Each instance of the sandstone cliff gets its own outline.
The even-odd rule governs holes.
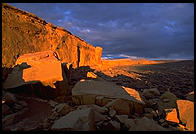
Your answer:
[[[12,67],[19,56],[27,53],[43,51],[50,50],[57,52],[61,61],[66,62],[72,63],[74,68],[81,66],[91,66],[101,62],[102,48],[100,47],[95,47],[87,43],[83,40],[72,34],[68,31],[60,27],[57,27],[50,23],[48,23],[44,20],[38,17],[33,14],[20,10],[7,4],[2,4],[2,67],[8,68]]]

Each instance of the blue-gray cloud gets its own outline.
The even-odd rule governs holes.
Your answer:
[[[93,45],[97,46],[102,46],[104,49],[103,56],[117,56],[122,55],[142,57],[147,58],[193,58],[194,52],[194,5],[190,3],[149,3],[145,4],[129,3],[60,3],[12,3],[9,5],[12,5],[26,11],[33,13],[51,23],[63,27]]]

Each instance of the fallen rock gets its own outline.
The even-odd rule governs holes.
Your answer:
[[[144,108],[144,112],[147,113],[152,113],[152,111],[155,111],[151,108]]]
[[[172,108],[174,109],[165,109],[166,114],[166,118],[165,119],[170,122],[180,123],[179,122],[179,120],[178,120],[176,108]]]
[[[5,103],[3,104],[2,105],[2,114],[3,116],[13,113],[9,106],[8,107]]]
[[[119,123],[116,121],[109,121],[108,123],[107,121],[107,125],[106,123],[102,129],[104,131],[120,131],[120,123]]]
[[[194,102],[194,91],[191,92],[186,95],[186,99]]]
[[[11,92],[6,92],[3,97],[3,98],[7,105],[8,104],[13,104],[17,102],[17,100],[14,94],[10,93]]]
[[[18,111],[22,109],[24,106],[20,105],[15,103],[14,105],[14,109]]]
[[[24,107],[27,107],[29,105],[24,101],[18,101],[16,102]]]
[[[114,99],[114,100],[108,103],[105,107],[111,108],[115,110],[116,112],[117,110],[117,114],[120,115],[130,115],[131,114],[131,110],[129,104],[129,102],[125,100],[121,99]]]
[[[17,118],[27,111],[28,111],[28,108],[25,108],[15,113],[5,116],[2,120],[2,127],[4,128],[9,125],[15,123],[16,120],[17,122]]]
[[[126,120],[128,119],[128,115],[116,115],[115,118],[116,116],[117,120],[123,124],[125,124]]]
[[[159,96],[160,94],[160,93],[157,88],[152,88],[150,89],[144,89],[142,93],[145,98],[148,99],[156,97],[154,96]]]
[[[135,112],[142,113],[143,111],[143,107],[145,103],[143,101],[140,97],[140,95],[136,90],[129,88],[122,87],[110,82],[103,81],[87,80],[83,80],[85,81],[80,81],[76,84],[72,90],[72,95],[73,95],[72,99],[74,103],[79,105],[86,104],[95,104],[103,106],[102,104],[106,104],[112,102],[110,101],[115,100],[113,104],[111,106],[115,109],[117,113],[122,114],[130,114],[131,112]]]
[[[65,71],[62,69],[62,65],[61,63],[55,56],[55,52],[51,51],[43,51],[45,52],[40,52],[25,54],[21,56],[17,59],[16,64],[6,80],[3,85],[5,89],[17,88],[18,87],[22,88],[23,85],[24,90],[27,90],[25,85],[29,85],[29,89],[35,90],[36,89],[40,89],[39,94],[40,95],[51,97],[52,96],[53,98],[60,95],[65,95],[69,94],[70,90],[67,82]],[[34,86],[35,89],[32,89],[33,87]]]
[[[154,116],[153,113],[144,113],[143,116],[149,118],[149,119],[153,119]]]
[[[186,100],[177,100],[177,106],[179,113],[179,117],[182,122],[186,124],[186,128],[190,131],[194,131],[194,102]]]
[[[109,116],[113,118],[116,114],[116,111],[114,109],[110,109],[109,112]]]
[[[91,105],[81,105],[77,107],[77,109],[81,109],[80,110],[85,108],[89,108],[93,109],[93,110],[98,112],[102,114],[106,113],[107,111],[108,113],[108,109],[104,107],[100,107],[100,106],[93,104],[89,104]]]
[[[167,91],[163,94],[162,95],[160,98],[160,100],[158,104],[160,105],[158,106],[161,106],[166,109],[172,108],[176,108],[176,102],[178,98],[172,93],[168,91]],[[165,101],[166,100],[168,101]]]
[[[87,72],[87,78],[91,78],[96,79],[97,77],[97,75],[92,72]]]
[[[154,121],[154,120],[146,118],[147,117],[144,117],[140,119],[135,119],[134,124],[132,123],[133,124],[129,126],[131,126],[129,129],[129,131],[168,131],[168,130],[164,128]]]
[[[71,111],[72,111],[72,107],[65,103],[62,103],[58,104],[55,108],[57,113],[61,116],[65,115]]]
[[[49,100],[48,103],[49,103],[51,107],[55,107],[58,103],[52,100]]]
[[[104,116],[95,111],[90,108],[85,108],[87,109],[76,110],[71,112],[57,120],[55,122],[52,126],[51,129],[54,130],[70,130],[87,131],[91,131],[96,130],[95,123],[95,121],[105,120]]]
[[[125,126],[127,127],[125,128],[129,128],[128,129],[134,126],[135,126],[135,120],[133,119],[125,119],[125,121],[123,121]]]

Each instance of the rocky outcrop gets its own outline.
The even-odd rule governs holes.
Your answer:
[[[51,50],[59,54],[59,59],[63,62],[72,63],[74,68],[80,66],[90,66],[101,62],[102,48],[100,47],[95,47],[87,43],[83,40],[72,34],[68,31],[60,27],[55,26],[38,17],[33,14],[20,10],[7,4],[2,4],[2,67],[8,68],[13,67],[18,57],[24,54],[28,53],[45,51],[47,50]]]

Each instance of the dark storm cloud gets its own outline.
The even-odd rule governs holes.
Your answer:
[[[114,57],[122,56],[126,57],[132,56],[148,58],[193,58],[194,52],[194,4],[178,3],[168,3],[156,4],[150,3],[146,4],[126,3],[96,3],[98,4],[90,3],[58,3],[60,4],[52,3],[38,3],[29,4],[31,3],[15,4],[10,4],[19,8],[33,13],[49,22],[59,26],[61,26],[95,46],[100,46],[104,48],[103,56]]]

